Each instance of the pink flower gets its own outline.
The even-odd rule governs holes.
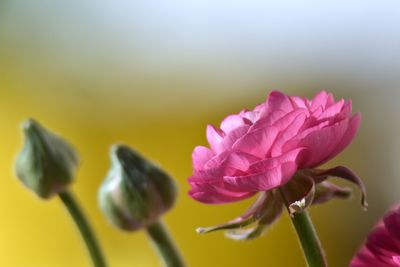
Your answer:
[[[281,188],[285,185],[294,189],[289,192],[294,211],[314,202],[323,202],[333,197],[348,196],[348,189],[341,188],[324,180],[330,175],[342,177],[358,184],[365,194],[364,189],[360,180],[355,174],[346,168],[340,167],[324,171],[312,169],[333,158],[349,145],[355,136],[360,124],[361,115],[357,113],[353,116],[351,101],[340,100],[336,102],[331,94],[324,91],[319,93],[311,100],[301,97],[289,96],[277,91],[272,91],[265,102],[257,106],[252,110],[244,110],[237,114],[230,115],[223,120],[219,128],[209,125],[207,129],[207,138],[211,148],[199,146],[194,149],[192,157],[194,173],[188,180],[192,187],[189,193],[191,197],[203,203],[214,204],[233,202],[248,198],[258,193],[263,192],[256,203],[247,214],[229,223],[230,227],[237,222],[241,223],[247,219],[261,220],[253,217],[255,213],[262,214],[269,213],[259,211],[264,205],[271,206],[270,194],[274,194],[274,199],[279,198],[279,194],[273,193],[274,189]],[[276,209],[270,221],[274,220],[281,210],[282,203],[279,199]],[[314,184],[320,184],[317,189]]]
[[[350,266],[353,267],[400,267],[400,205],[397,205],[396,207],[387,213],[384,217],[375,227],[369,235],[364,245],[352,260]]]

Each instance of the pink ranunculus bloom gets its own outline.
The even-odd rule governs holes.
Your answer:
[[[396,207],[389,211],[379,223],[375,227],[369,235],[366,242],[352,260],[349,267],[400,267],[400,205],[397,205]]]
[[[329,176],[341,177],[356,183],[365,191],[360,179],[346,167],[339,167],[329,170],[315,170],[316,167],[330,160],[346,148],[352,141],[360,125],[361,115],[357,113],[353,115],[351,101],[340,100],[336,102],[331,93],[321,91],[310,100],[302,97],[289,96],[277,91],[272,91],[265,102],[257,106],[252,110],[244,110],[237,114],[230,115],[223,120],[219,128],[209,125],[207,129],[207,137],[210,147],[199,146],[194,149],[192,157],[194,173],[188,180],[192,187],[189,193],[194,199],[207,204],[216,204],[233,202],[248,198],[260,192],[259,200],[242,216],[228,223],[207,229],[233,228],[256,221],[261,221],[264,215],[270,218],[266,224],[271,223],[279,214],[284,204],[279,199],[280,195],[273,191],[279,188],[290,189],[288,193],[294,211],[303,208],[309,204],[323,202],[333,197],[348,196],[348,189],[339,187],[325,180]],[[274,205],[270,205],[272,194],[275,200]],[[274,206],[269,211],[268,206]]]

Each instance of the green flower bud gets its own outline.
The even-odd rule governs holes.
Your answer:
[[[106,178],[99,191],[99,201],[100,207],[110,223],[119,228],[129,231],[137,230],[148,226],[156,222],[162,214],[171,208],[175,201],[177,192],[175,184],[168,174],[150,162],[145,159],[135,151],[124,145],[114,145],[111,150],[111,160],[112,166]]]
[[[78,162],[78,158],[73,148],[64,140],[60,137],[50,132],[44,128],[36,121],[32,119],[28,119],[22,125],[25,137],[25,141],[24,146],[17,158],[16,165],[16,175],[23,183],[27,187],[36,193],[40,197],[46,199],[65,190],[68,185],[72,182]]]

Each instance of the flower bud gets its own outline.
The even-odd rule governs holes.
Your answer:
[[[124,145],[114,145],[111,150],[111,160],[112,166],[106,178],[99,191],[99,203],[101,209],[111,224],[124,230],[133,231],[146,227],[158,220],[161,215],[172,207],[175,201],[177,192],[174,182],[164,171],[145,159],[135,151]]]
[[[36,193],[40,197],[46,199],[65,190],[68,185],[73,181],[74,174],[78,163],[78,158],[73,148],[64,140],[60,137],[50,132],[43,127],[36,121],[32,119],[28,119],[22,125],[25,137],[25,141],[24,146],[17,158],[16,165],[16,175],[23,183],[27,187]]]

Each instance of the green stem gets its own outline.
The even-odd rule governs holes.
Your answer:
[[[93,267],[106,267],[107,265],[101,251],[95,236],[91,229],[89,224],[77,202],[72,193],[66,191],[59,194],[62,201],[68,210],[70,214],[74,220],[84,240],[88,249],[93,262]]]
[[[184,267],[185,265],[174,243],[169,235],[168,231],[162,221],[159,221],[147,227],[147,231],[152,241],[159,253],[162,257],[166,266],[169,267]]]
[[[293,224],[298,236],[308,267],[326,267],[328,266],[324,252],[308,212],[305,209],[304,211],[290,215]],[[280,190],[283,200],[288,208],[289,204],[282,191]]]

